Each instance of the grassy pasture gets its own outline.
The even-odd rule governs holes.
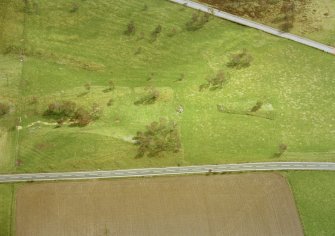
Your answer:
[[[318,172],[306,171],[307,172],[298,171],[294,172],[288,172],[284,174],[288,180],[291,186],[300,215],[301,220],[304,227],[305,234],[306,236],[313,235],[332,235],[335,231],[335,224],[333,220],[335,213],[335,190],[334,186],[335,180],[335,172]]]
[[[129,1],[120,0],[110,3],[103,0],[94,1],[54,2],[41,0],[31,2],[24,8],[21,1],[17,1],[16,12],[21,14],[25,8],[24,37],[24,59],[22,71],[13,63],[11,71],[21,77],[16,108],[22,120],[17,155],[12,155],[11,163],[19,163],[15,171],[20,172],[126,168],[160,166],[282,160],[333,161],[335,147],[334,88],[335,57],[313,49],[219,19],[213,18],[202,28],[194,32],[186,31],[185,23],[190,20],[194,11],[163,0]],[[136,148],[130,139],[139,131],[143,131],[146,125],[163,117],[178,122],[182,141],[182,150],[178,153],[166,153],[160,157],[135,159]],[[54,128],[54,120],[46,119],[42,114],[49,103],[61,100],[70,100],[88,108],[95,102],[103,108],[103,117],[84,128],[66,127]],[[254,57],[250,67],[237,70],[226,66],[232,53],[240,52],[244,47]],[[207,77],[212,77],[221,69],[229,77],[222,90],[198,92]],[[217,108],[219,104],[242,113],[251,109],[259,100],[265,104],[260,112],[272,114],[273,120],[260,117],[218,112]],[[134,102],[144,94],[148,85],[157,88],[161,95],[156,104],[135,106]],[[281,142],[288,146],[287,152],[280,158],[272,157]],[[132,19],[137,30],[134,35],[128,36],[123,33]],[[110,79],[116,84],[116,91],[104,92]],[[152,32],[158,25],[162,25],[162,31],[154,42]],[[91,90],[84,96],[86,83],[91,83]],[[19,58],[14,50],[5,57]],[[178,113],[175,108],[184,106],[184,112]],[[110,106],[106,105],[111,98],[115,102]],[[36,124],[37,120],[46,123]],[[7,164],[6,170],[12,169]]]
[[[11,224],[12,218],[12,202],[14,198],[15,200],[15,196],[13,196],[14,190],[14,186],[9,184],[7,185],[1,184],[0,187],[0,236],[8,236],[12,235],[12,228]]]

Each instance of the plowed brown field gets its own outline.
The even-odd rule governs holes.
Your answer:
[[[246,174],[173,177],[141,178],[105,181],[75,182],[28,184],[19,189],[17,195],[16,236],[60,236],[139,235],[165,235],[172,236],[179,235],[183,236],[192,235],[281,235],[285,236],[294,235],[303,235],[303,233],[292,194],[285,179],[279,175],[270,173],[262,174],[250,173]]]

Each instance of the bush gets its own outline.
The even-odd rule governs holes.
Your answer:
[[[152,33],[152,36],[156,36],[161,33],[162,29],[162,26],[160,25],[158,25],[154,30]]]
[[[0,117],[9,113],[10,109],[10,106],[8,104],[4,103],[0,103]]]
[[[76,105],[74,102],[70,101],[62,101],[60,102],[49,103],[48,108],[44,113],[45,116],[53,116],[57,118],[61,118],[65,117],[66,118],[72,118],[76,110]]]
[[[204,89],[208,89],[213,90],[222,89],[224,84],[226,83],[227,79],[223,71],[219,71],[216,75],[215,77],[211,78],[207,78],[207,83],[205,83],[199,86],[199,91],[203,91]]]
[[[177,29],[176,28],[172,28],[171,30],[167,35],[168,37],[172,37],[176,35],[177,33]]]
[[[175,122],[171,121],[170,122],[165,119],[160,119],[160,122],[153,122],[146,127],[146,131],[142,132],[137,132],[136,136],[132,139],[135,141],[135,145],[139,146],[136,158],[140,158],[147,154],[148,157],[152,157],[156,156],[162,152],[179,152],[181,148],[181,144],[180,137],[177,125]]]
[[[280,157],[284,154],[288,147],[287,146],[287,145],[282,143],[282,145],[281,143],[278,147],[278,152],[277,152],[273,155],[276,157]]]
[[[72,5],[70,11],[72,13],[74,13],[78,11],[79,9],[79,5],[76,3],[72,3]]]
[[[288,21],[283,23],[279,26],[280,30],[281,30],[285,32],[289,32],[293,27],[293,22]]]
[[[77,108],[77,104],[71,101],[62,101],[60,102],[54,102],[49,104],[47,109],[44,113],[44,117],[45,116],[56,119],[58,126],[60,126],[67,120],[71,120],[72,124],[80,126],[85,126],[91,122],[91,121],[99,119],[102,113],[102,110],[98,104],[94,104],[93,103],[91,112],[81,107]]]
[[[256,103],[257,104],[253,106],[250,111],[252,112],[256,112],[261,109],[261,108],[263,104],[261,101],[259,101]]]
[[[112,92],[115,88],[115,85],[113,81],[114,80],[109,80],[108,83],[110,92],[111,90]]]
[[[201,14],[200,12],[193,14],[191,19],[186,23],[186,29],[189,31],[195,31],[201,29],[208,21],[209,23],[209,18],[210,14],[206,13]]]
[[[162,30],[162,26],[160,25],[158,25],[154,30],[154,32],[153,30],[151,34],[152,38],[151,41],[154,42],[157,38],[159,34],[160,34]]]
[[[79,126],[84,126],[88,125],[91,121],[92,119],[89,112],[83,108],[78,108],[80,109],[77,109],[73,117],[74,122]]]
[[[127,28],[124,33],[124,34],[128,36],[133,35],[134,35],[136,31],[136,27],[135,26],[134,21],[130,21],[127,26]]]
[[[158,99],[160,95],[159,91],[154,88],[150,88],[148,94],[144,96],[138,100],[133,103],[136,105],[147,105],[155,103]]]
[[[109,99],[108,103],[107,101],[107,106],[112,106],[114,102],[114,100],[113,99]]]
[[[91,87],[91,84],[90,83],[86,83],[85,85],[84,83],[84,88],[88,91],[90,91]]]
[[[253,59],[251,55],[248,53],[246,49],[243,49],[243,51],[239,53],[235,54],[232,55],[230,60],[227,65],[229,67],[240,69],[246,67],[250,66],[251,63]]]

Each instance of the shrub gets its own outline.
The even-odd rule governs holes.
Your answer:
[[[155,103],[158,99],[160,95],[159,91],[154,88],[150,88],[148,94],[146,94],[146,95],[142,97],[138,100],[133,103],[136,105],[147,105]]]
[[[210,14],[206,13],[201,14],[199,11],[198,13],[194,13],[191,18],[186,24],[186,29],[189,31],[195,31],[201,29],[208,21],[209,23],[209,18]]]
[[[167,35],[168,37],[172,37],[176,35],[177,33],[177,29],[176,28],[172,28],[168,34]]]
[[[98,104],[94,104],[93,103],[91,112],[81,107],[77,108],[77,104],[71,101],[62,101],[60,102],[54,102],[49,104],[47,109],[44,113],[44,117],[45,116],[56,119],[58,126],[60,126],[67,120],[71,120],[72,124],[80,126],[85,126],[91,122],[91,121],[99,119],[102,113],[102,110]]]
[[[85,85],[84,83],[84,88],[88,91],[90,91],[91,87],[91,84],[90,83],[86,83]]]
[[[83,108],[78,108],[80,109],[77,109],[73,117],[73,119],[76,125],[80,126],[84,126],[88,125],[91,121],[92,119],[89,112]]]
[[[10,109],[10,106],[8,104],[4,103],[1,103],[0,101],[0,117],[9,113]]]
[[[57,118],[63,118],[61,117],[71,118],[74,114],[76,110],[76,105],[74,102],[70,101],[63,101],[59,102],[49,103],[48,108],[44,113],[45,116],[53,116]]]
[[[160,25],[158,25],[154,30],[152,33],[152,36],[156,36],[161,33],[162,29],[162,26]]]
[[[181,148],[181,144],[180,137],[177,125],[175,122],[171,121],[170,122],[165,119],[160,119],[160,122],[153,122],[146,127],[146,131],[142,132],[137,132],[136,136],[132,139],[135,141],[135,145],[139,146],[136,158],[143,157],[146,153],[148,157],[152,157],[156,156],[162,152],[179,152]]]
[[[162,30],[162,26],[160,25],[159,25],[152,31],[151,35],[152,37],[151,41],[154,42],[157,38],[159,34],[160,34]]]
[[[30,102],[30,104],[37,104],[38,102],[38,98],[36,96],[32,96],[34,97],[31,97]]]
[[[276,157],[280,157],[284,154],[288,147],[287,146],[287,145],[282,143],[282,145],[281,143],[278,147],[278,152],[277,152],[273,155]]]
[[[243,49],[243,51],[239,53],[235,54],[232,55],[230,60],[227,65],[229,67],[240,69],[246,67],[250,66],[251,63],[253,59],[251,55],[248,53],[246,49]]]
[[[139,55],[142,51],[142,47],[138,47],[134,54],[135,55]]]
[[[284,31],[285,32],[289,32],[293,27],[293,22],[287,21],[283,23],[279,26],[280,30]]]
[[[256,112],[261,109],[261,108],[263,104],[261,101],[257,101],[256,105],[253,106],[250,111],[252,112]]]
[[[142,9],[143,11],[147,11],[148,10],[148,6],[149,5],[145,4]]]
[[[199,91],[203,91],[204,89],[208,89],[213,90],[222,89],[224,84],[226,83],[227,79],[223,71],[219,71],[216,75],[215,77],[211,78],[207,78],[207,83],[205,83],[199,86]]]
[[[136,31],[136,27],[135,26],[134,21],[130,21],[127,26],[127,28],[124,32],[124,34],[128,36],[133,35],[134,35]]]
[[[94,103],[93,103],[90,115],[90,118],[93,120],[98,120],[102,114],[102,108],[98,105],[100,104]]]
[[[78,11],[79,9],[79,5],[76,3],[72,3],[72,5],[70,11],[72,13],[74,13]]]
[[[110,92],[111,90],[112,92],[115,88],[115,85],[113,81],[114,80],[109,80],[108,83]]]
[[[114,102],[114,100],[113,99],[109,99],[108,103],[107,101],[107,106],[112,106]]]

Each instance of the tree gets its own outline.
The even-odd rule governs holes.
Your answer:
[[[150,125],[146,126],[146,131],[143,132],[139,131],[133,139],[138,147],[138,151],[136,157],[137,158],[143,157],[146,153],[148,157],[153,157],[158,155],[162,152],[175,152],[175,153],[180,151],[181,147],[180,137],[177,125],[175,122],[164,119],[161,118],[159,122],[152,122]]]

